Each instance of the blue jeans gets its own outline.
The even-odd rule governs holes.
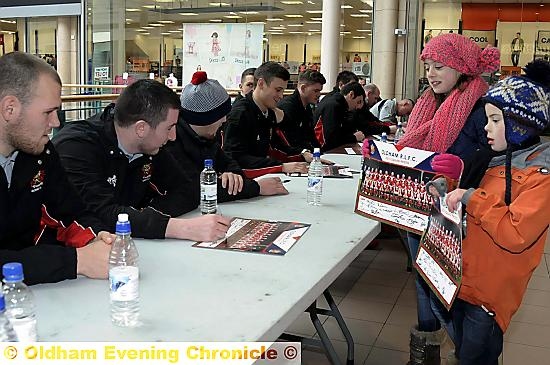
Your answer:
[[[473,305],[460,299],[456,299],[451,309],[456,338],[455,345],[455,354],[459,359],[461,365],[498,365],[498,360],[503,348],[503,333],[493,316],[491,316],[479,306]]]
[[[415,272],[415,283],[417,294],[417,305],[418,327],[419,331],[428,332],[438,331],[442,325],[446,330],[450,338],[455,342],[455,337],[453,323],[450,314],[442,304],[421,276]],[[409,248],[413,262],[416,257],[419,245],[420,236],[408,232],[407,236]]]

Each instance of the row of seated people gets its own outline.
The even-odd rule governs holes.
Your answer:
[[[198,71],[179,97],[170,89],[155,81],[140,80],[126,88],[114,104],[109,105],[103,112],[87,120],[69,123],[50,141],[48,136],[52,129],[58,127],[57,111],[61,105],[61,82],[57,73],[41,60],[31,55],[15,52],[0,57],[0,68],[6,71],[5,75],[26,75],[23,83],[20,76],[0,78],[1,161],[4,173],[0,175],[0,264],[11,261],[24,263],[27,284],[53,282],[74,278],[79,274],[95,278],[107,278],[109,245],[112,241],[115,222],[119,213],[129,213],[135,237],[159,239],[168,238],[209,241],[224,237],[230,222],[229,218],[217,214],[185,219],[177,217],[196,208],[199,203],[199,178],[204,159],[211,158],[219,175],[218,198],[220,202],[263,195],[289,194],[279,178],[268,177],[252,179],[268,172],[307,172],[306,160],[310,153],[296,154],[296,162],[284,162],[270,154],[276,122],[275,109],[288,80],[288,72],[280,66],[269,62],[256,69],[254,90],[232,106],[227,92],[217,81],[208,79],[206,73]],[[350,83],[332,98],[350,100],[358,107],[363,103],[364,91],[358,83]],[[214,137],[227,116],[225,152]],[[301,147],[281,143],[280,154],[291,160],[292,150]],[[284,71],[282,77],[277,77],[280,68]],[[288,123],[291,112],[285,114]],[[315,112],[322,110],[322,102]]]

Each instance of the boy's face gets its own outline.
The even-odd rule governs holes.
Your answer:
[[[282,80],[281,78],[276,77],[271,80],[268,86],[266,81],[261,77],[258,81],[257,88],[259,88],[259,92],[258,95],[261,100],[261,103],[266,107],[270,109],[274,109],[279,101],[283,98],[283,94],[284,90],[287,86],[287,81]]]
[[[322,89],[322,84],[320,83],[315,83],[313,84],[303,84],[300,86],[302,97],[302,98],[306,100],[307,103],[312,104],[317,104],[319,100]]]
[[[348,109],[351,111],[357,110],[362,108],[364,101],[364,97],[361,95],[355,96],[354,92],[350,91],[345,97],[346,100],[348,105]]]
[[[487,133],[488,142],[491,147],[494,151],[498,152],[506,150],[507,146],[505,135],[505,126],[504,117],[501,110],[492,104],[488,103],[485,106],[485,110],[487,117],[487,123],[484,129]]]
[[[247,94],[253,89],[254,83],[254,76],[252,75],[248,75],[243,79],[241,80],[241,84],[239,84],[239,87],[243,96]]]

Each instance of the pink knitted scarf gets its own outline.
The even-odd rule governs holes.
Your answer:
[[[437,109],[437,102],[431,88],[425,91],[416,104],[408,120],[405,136],[400,140],[399,145],[421,149],[435,152],[444,153],[454,143],[463,127],[475,104],[488,90],[488,85],[481,77],[477,76],[470,81],[463,91],[456,88],[450,93],[441,105]]]

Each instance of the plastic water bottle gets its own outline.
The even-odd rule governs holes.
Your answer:
[[[394,143],[397,144],[402,137],[403,137],[405,132],[404,131],[402,124],[402,122],[398,122],[397,127],[397,128],[394,139]]]
[[[317,206],[321,205],[321,201],[323,180],[323,166],[320,159],[320,149],[315,147],[313,154],[313,159],[309,166],[308,176],[307,197],[307,202],[309,205],[313,205]]]
[[[381,135],[381,141],[384,142],[388,142],[387,135],[387,133],[386,132],[382,132]]]
[[[204,168],[200,175],[201,195],[201,201],[200,206],[202,214],[215,214],[217,211],[217,176],[216,172],[213,167],[213,159],[206,159],[204,162]]]
[[[6,314],[5,305],[4,295],[0,292],[0,342],[17,342],[18,338],[15,332],[11,323]]]
[[[131,237],[131,227],[128,218],[128,214],[119,214],[116,226],[116,238],[111,248],[109,259],[110,304],[111,310],[111,318],[113,323],[120,326],[129,327],[138,325],[140,309],[139,302],[139,282],[138,253],[137,249]]]
[[[3,281],[4,285],[3,289],[6,312],[6,314],[16,334],[19,341],[24,342],[33,342],[37,341],[36,319],[36,309],[34,301],[34,297],[29,287],[23,281],[24,277],[22,263],[7,263],[3,265],[2,272],[4,277]]]

